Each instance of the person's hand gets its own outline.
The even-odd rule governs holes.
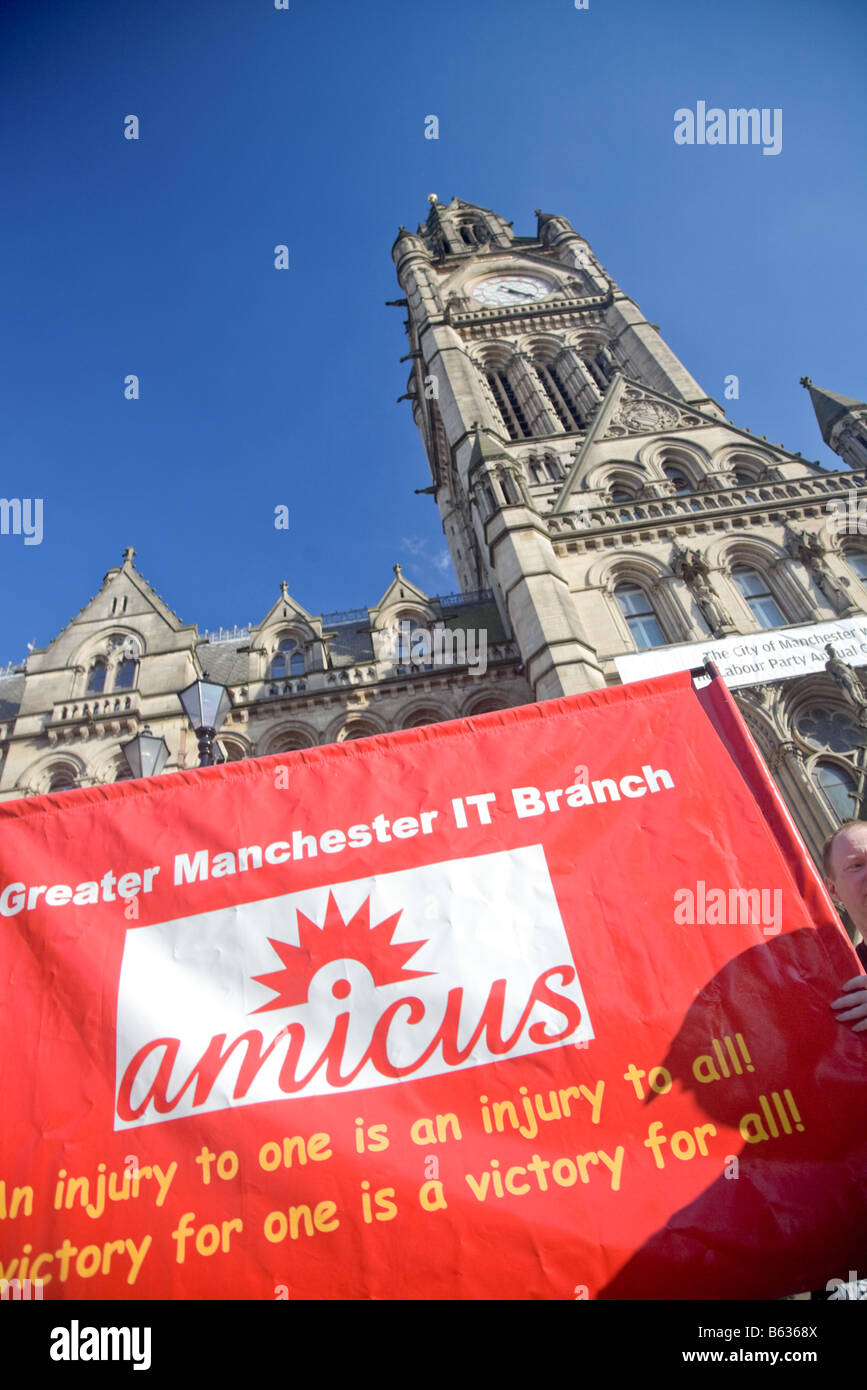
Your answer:
[[[845,992],[831,1003],[837,1019],[852,1026],[854,1032],[867,1032],[867,975],[858,975],[845,982],[840,988]]]

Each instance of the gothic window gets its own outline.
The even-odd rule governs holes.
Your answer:
[[[134,687],[137,669],[137,663],[133,658],[125,657],[118,666],[115,674],[114,685],[114,690],[129,689]]]
[[[747,501],[752,502],[757,502],[760,500],[753,490],[755,486],[755,481],[751,474],[742,468],[735,468],[734,473],[735,481],[737,486],[745,491]]]
[[[606,379],[610,381],[613,376],[613,367],[604,347],[596,353],[594,360],[594,364]]]
[[[492,489],[489,484],[486,483],[481,485],[481,495],[484,501],[486,509],[486,519],[492,516],[497,506]]]
[[[614,591],[620,609],[624,617],[637,649],[642,650],[658,646],[666,645],[668,640],[662,629],[650,600],[644,589],[637,584],[625,581],[617,584]]]
[[[523,410],[518,401],[506,371],[498,369],[485,374],[503,422],[511,438],[515,439],[532,437],[532,433]]]
[[[269,754],[284,753],[308,748],[312,746],[312,739],[301,732],[294,732],[290,731],[275,740],[273,744],[267,750]],[[230,753],[229,760],[235,760]]]
[[[856,779],[851,773],[840,765],[831,761],[819,760],[812,769],[813,778],[833,812],[841,821],[858,817],[859,809]]]
[[[811,706],[805,712],[798,716],[796,726],[798,734],[816,747],[826,748],[842,754],[850,753],[861,747],[864,739],[864,733],[849,715],[840,710],[831,710],[822,706]]]
[[[768,629],[785,626],[786,618],[769,588],[766,580],[753,568],[744,564],[737,564],[732,567],[732,577],[756,621],[764,628]]]
[[[542,464],[536,460],[532,460],[528,465],[530,472],[532,482],[538,485],[542,484],[546,481],[543,469]]]
[[[460,236],[465,244],[472,247],[484,244],[489,239],[487,227],[482,223],[475,223],[465,222],[459,225]]]
[[[672,466],[664,466],[663,471],[667,479],[672,483],[677,494],[682,494],[692,490],[692,485],[683,470]]]
[[[402,725],[403,729],[419,728],[442,721],[444,716],[442,712],[428,708],[426,709],[418,710],[407,718]]]
[[[398,616],[397,663],[403,666],[411,664],[413,656],[413,637],[416,632],[428,632],[427,623],[410,614],[402,614]],[[416,653],[420,645],[416,644]]]
[[[504,498],[507,505],[518,505],[521,501],[514,481],[510,475],[503,473],[501,477],[500,483]]]
[[[91,667],[86,688],[86,693],[100,693],[104,692],[106,677],[106,662],[100,658],[95,661]]]
[[[534,365],[545,392],[561,424],[567,432],[577,428],[581,430],[584,426],[584,421],[573,399],[555,366],[551,363],[545,363],[537,360]]]
[[[338,741],[342,742],[355,740],[373,736],[380,731],[360,721],[353,723],[346,727],[342,734],[338,737]]]
[[[855,573],[861,581],[867,583],[867,555],[864,551],[853,549],[847,549],[845,552],[845,558],[848,565]]]
[[[305,671],[305,663],[304,656],[297,641],[288,637],[280,640],[271,661],[269,672],[269,678],[273,680],[283,679],[287,676],[303,675]]]
[[[616,483],[611,487],[610,492],[611,500],[614,505],[620,505],[630,503],[634,500],[634,493],[629,487],[621,483]]]
[[[556,482],[561,480],[562,476],[562,472],[559,464],[551,455],[546,455],[545,460],[545,466],[549,479]]]
[[[73,788],[77,785],[75,771],[67,765],[62,764],[50,769],[48,788],[48,792],[55,792]]]
[[[220,738],[219,745],[223,754],[223,761],[228,762],[241,761],[247,756],[243,745],[235,740]]]
[[[480,714],[504,710],[507,706],[502,701],[495,697],[484,697],[474,702],[467,710],[466,713],[468,717],[473,717]]]
[[[601,393],[604,394],[607,390],[609,385],[607,376],[603,371],[598,361],[594,358],[583,358],[584,366],[595,381]]]

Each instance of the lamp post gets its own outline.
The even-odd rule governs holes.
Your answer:
[[[208,673],[204,672],[202,678],[195,681],[178,694],[186,715],[198,739],[200,766],[209,766],[215,763],[213,744],[216,735],[233,704],[227,688],[208,680]]]
[[[154,735],[148,724],[128,742],[121,745],[121,750],[132,772],[134,779],[159,775],[163,769],[169,756],[169,749],[165,739]]]

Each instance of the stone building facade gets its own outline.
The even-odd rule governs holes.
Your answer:
[[[378,604],[350,611],[313,616],[292,599],[285,584],[258,626],[206,634],[179,619],[138,572],[129,548],[121,565],[109,570],[99,591],[46,649],[32,652],[24,665],[0,675],[0,800],[126,779],[131,773],[121,746],[147,725],[169,745],[167,772],[198,766],[198,742],[183,713],[177,693],[202,675],[230,689],[233,707],[218,735],[218,756],[228,761],[368,736],[525,703],[531,698],[515,643],[505,633],[489,592],[429,597],[404,577],[399,566]],[[460,660],[467,654],[457,638],[467,628],[484,635],[485,662]],[[429,662],[412,635],[415,630],[442,636]]]
[[[499,214],[455,198],[443,205],[432,195],[429,215],[414,233],[401,228],[392,251],[406,306],[411,371],[407,391],[429,461],[434,491],[460,585],[489,588],[516,641],[536,700],[617,683],[616,658],[629,652],[834,620],[867,612],[867,490],[864,525],[842,530],[836,520],[867,485],[867,405],[802,382],[810,391],[823,437],[848,468],[832,472],[729,421],[565,217],[537,212],[536,236],[519,237]],[[857,812],[864,792],[865,713],[855,672],[842,684],[825,672],[746,688],[736,698],[813,854],[841,817]],[[838,653],[849,665],[867,666],[866,648]]]
[[[129,776],[121,745],[147,724],[169,744],[168,771],[197,765],[197,749],[176,694],[204,672],[231,690],[232,710],[219,735],[222,757],[236,759],[354,738],[598,688],[619,681],[615,660],[628,652],[867,614],[867,524],[842,531],[833,514],[863,493],[867,517],[867,406],[816,387],[805,377],[823,436],[846,467],[834,473],[734,424],[703,390],[564,217],[537,213],[536,236],[519,237],[499,214],[457,199],[443,205],[432,197],[429,215],[414,233],[401,228],[393,249],[412,364],[406,393],[423,441],[460,592],[432,599],[396,571],[378,603],[351,612],[311,615],[291,597],[285,584],[259,625],[229,633],[204,633],[180,620],[139,574],[129,549],[97,593],[49,646],[0,675],[0,800]],[[842,683],[824,672],[742,689],[739,704],[812,851],[863,796],[865,716],[854,671]],[[484,634],[484,670],[460,658],[427,661],[406,638],[410,631]],[[841,653],[850,666],[867,666],[867,654]]]

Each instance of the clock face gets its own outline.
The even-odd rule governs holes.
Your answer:
[[[475,285],[471,292],[473,296],[483,304],[498,306],[526,303],[542,298],[551,293],[553,286],[546,280],[526,274],[501,274],[488,277]]]

